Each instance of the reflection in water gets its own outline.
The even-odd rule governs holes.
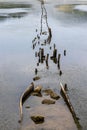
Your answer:
[[[29,8],[33,7],[31,6],[33,5],[27,4],[13,3],[1,3],[0,1],[0,21],[1,21],[11,18],[20,18],[26,16],[29,12]]]
[[[40,33],[36,35],[36,37],[32,40],[33,48],[34,49],[38,46],[39,46],[39,50],[37,51],[36,49],[35,56],[36,57],[38,62],[37,61],[37,65],[38,67],[41,62],[41,64],[45,62],[46,68],[49,69],[49,57],[53,62],[53,63],[57,65],[58,69],[59,76],[63,75],[62,74],[62,72],[60,68],[60,60],[61,54],[57,54],[58,50],[57,52],[56,44],[52,44],[51,42],[52,36],[52,31],[48,24],[47,12],[44,4],[44,1],[42,0],[41,3],[41,24]],[[49,46],[49,49],[48,50],[44,47]],[[38,29],[36,29],[36,34],[38,31]],[[64,54],[66,53],[65,51]],[[35,72],[36,74],[36,71]]]
[[[26,3],[26,4],[18,2],[17,3],[15,2],[16,3],[12,2],[13,3],[9,2],[0,2],[0,9],[6,9],[19,8],[30,8],[31,6],[31,4]]]
[[[40,34],[44,34],[43,30],[43,26],[45,26],[42,24],[46,24],[48,31],[48,37],[45,41],[45,42],[50,44],[52,36],[51,28],[49,27],[47,19],[47,13],[46,9],[44,5],[44,1],[42,0],[41,3],[42,14],[41,17],[41,30]]]
[[[79,25],[81,23],[86,22],[87,20],[87,13],[86,9],[85,9],[81,8],[82,6],[83,5],[74,4],[71,4],[67,5],[59,5],[55,6],[56,8],[57,13],[56,14],[58,15],[58,19],[62,21],[61,22],[65,24],[68,23],[70,25],[74,25],[72,24],[76,25],[74,24]],[[83,11],[81,10],[83,9]],[[80,9],[79,7],[80,6]]]
[[[33,48],[34,49],[38,46],[39,46],[39,50],[37,51],[36,49],[35,56],[36,57],[38,58],[37,66],[39,66],[40,62],[41,64],[45,62],[46,68],[49,69],[49,57],[53,62],[53,63],[57,65],[60,77],[62,74],[62,72],[60,68],[60,60],[61,54],[57,54],[57,50],[56,45],[51,43],[52,36],[52,32],[50,26],[49,28],[47,17],[47,13],[44,3],[44,1],[42,0],[41,3],[41,24],[40,33],[36,35],[36,37],[32,40]],[[47,46],[49,46],[49,49],[48,50],[44,47]],[[64,55],[66,55],[65,52],[66,54],[66,49],[64,52]],[[38,29],[36,29],[36,34],[38,31]],[[51,54],[50,52],[51,50]]]

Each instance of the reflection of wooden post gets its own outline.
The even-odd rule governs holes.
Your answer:
[[[35,73],[37,76],[37,68],[35,68]]]
[[[49,32],[50,40],[52,36],[51,28],[48,28]]]
[[[35,44],[33,44],[33,50],[35,48]]]
[[[58,61],[58,69],[60,69],[60,63]]]
[[[39,57],[38,62],[39,64],[41,61]]]
[[[36,51],[35,53],[35,57],[39,56],[38,55]]]
[[[52,49],[51,45],[50,47],[50,51]]]
[[[58,54],[58,62],[57,66],[58,64],[58,69],[60,70],[60,60],[61,54]],[[63,74],[61,73],[62,71],[59,72],[59,75]]]
[[[39,63],[37,63],[37,66],[39,66]]]
[[[73,107],[70,101],[69,97],[66,92],[62,84],[63,83],[60,83],[61,89],[61,93],[69,109],[72,114],[74,120],[77,126],[78,130],[82,130],[82,128],[79,122]]]
[[[60,60],[61,54],[58,54],[58,63],[60,63]]]
[[[54,43],[54,50],[56,46]]]

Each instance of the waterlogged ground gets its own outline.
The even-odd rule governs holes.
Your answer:
[[[63,125],[66,130],[71,128],[72,130],[76,128],[73,121],[72,117],[63,101],[59,100],[55,106],[54,110],[52,105],[49,111],[48,108],[40,106],[40,101],[43,99],[31,98],[25,102],[23,110],[24,114],[23,124],[18,124],[19,116],[19,98],[22,93],[26,88],[33,80],[32,80],[35,75],[34,71],[36,66],[38,69],[38,75],[42,78],[34,83],[37,85],[40,84],[45,88],[50,87],[60,94],[60,84],[59,86],[60,81],[63,83],[67,83],[69,90],[69,95],[77,115],[80,119],[80,122],[83,128],[83,130],[87,130],[87,63],[86,59],[87,55],[87,6],[85,2],[73,2],[69,1],[67,2],[57,1],[53,2],[49,0],[47,1],[45,6],[47,11],[47,19],[52,31],[52,38],[51,45],[46,45],[45,48],[46,52],[50,51],[49,52],[51,56],[52,52],[49,48],[54,46],[54,42],[59,53],[61,53],[61,69],[63,73],[60,77],[59,72],[56,65],[53,61],[49,60],[49,68],[47,71],[45,63],[40,65],[37,67],[37,58],[35,56],[35,51],[32,46],[32,41],[36,35],[36,30],[37,28],[39,33],[41,25],[41,6],[39,1],[32,0],[34,1],[30,1],[23,3],[11,3],[5,2],[0,3],[0,129],[5,130],[23,130],[29,129],[30,124],[30,128],[35,129],[34,123],[30,119],[30,113],[33,114],[33,111],[38,113],[39,109],[42,110],[42,113],[46,115],[44,111],[48,111],[47,115],[47,121],[44,128],[44,122],[42,125],[44,129],[49,128],[55,124],[55,129],[59,128],[61,130],[63,129]],[[31,109],[26,111],[25,107],[27,105],[31,105]],[[59,114],[59,109],[61,115],[60,119],[56,116],[56,113]],[[54,114],[55,116],[49,117],[50,113],[51,113],[55,110]],[[62,51],[66,50],[66,56],[65,58]],[[60,120],[64,117],[63,124],[61,124]],[[60,127],[56,126],[58,120],[59,121]],[[54,124],[51,122],[56,119]],[[36,50],[40,47],[36,46]],[[42,129],[37,126],[36,128]],[[59,108],[57,110],[58,104]],[[65,118],[67,114],[67,119]],[[70,120],[71,122],[66,121]],[[34,111],[34,107],[36,108]],[[68,5],[61,5],[66,4]],[[32,104],[33,101],[33,106]]]

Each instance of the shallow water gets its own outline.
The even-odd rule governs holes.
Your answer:
[[[4,16],[0,18],[0,74],[0,129],[5,130],[21,130],[19,123],[18,125],[19,113],[18,107],[19,105],[19,98],[21,94],[26,87],[32,82],[32,78],[35,76],[34,71],[37,61],[35,57],[34,50],[32,50],[32,40],[36,34],[36,29],[40,29],[40,25],[41,9],[39,1],[32,1],[28,1],[29,7],[25,7],[25,6],[21,8],[15,7],[15,9],[12,8],[11,10],[6,8],[0,9],[0,16]],[[40,64],[42,65],[38,67],[39,71],[38,75],[42,76],[40,81],[36,82],[36,84],[41,83],[45,86],[51,86],[52,88],[60,90],[59,84],[60,81],[68,84],[70,98],[75,109],[76,113],[80,119],[80,122],[83,128],[83,130],[87,130],[87,63],[86,59],[87,55],[87,12],[84,6],[79,5],[68,5],[68,7],[64,6],[59,6],[61,2],[56,2],[48,1],[46,5],[46,10],[47,8],[49,26],[51,27],[52,31],[52,39],[51,43],[53,44],[55,43],[59,54],[60,52],[62,56],[61,61],[61,68],[64,74],[60,77],[58,74],[58,70],[56,65],[51,61],[49,61],[49,70],[46,69],[45,64]],[[66,57],[63,56],[63,50],[66,49]],[[49,46],[46,46],[46,50],[49,51]],[[8,17],[9,15],[10,13],[10,17]],[[15,17],[14,15],[15,12]],[[21,12],[21,17],[20,15]],[[50,52],[52,55],[51,51]]]

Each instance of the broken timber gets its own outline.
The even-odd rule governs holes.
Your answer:
[[[82,126],[80,124],[78,120],[78,117],[77,117],[73,107],[70,101],[69,97],[66,92],[62,84],[63,83],[60,83],[61,89],[61,94],[65,101],[72,115],[78,129],[78,130],[82,130]]]
[[[27,87],[25,91],[23,93],[20,98],[19,108],[20,112],[20,118],[19,123],[21,123],[23,118],[23,109],[22,111],[23,104],[25,101],[30,95],[34,90],[34,83],[31,83],[31,85]]]

